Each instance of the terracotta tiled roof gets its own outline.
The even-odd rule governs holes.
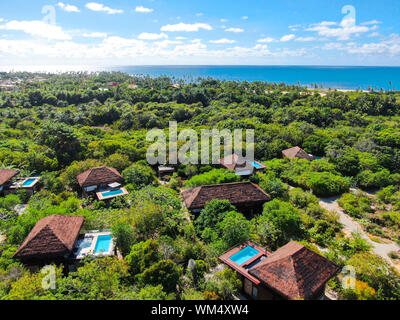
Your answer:
[[[271,200],[270,196],[266,193],[257,185],[250,182],[240,182],[236,183],[231,183],[201,186],[196,188],[182,191],[183,198],[188,209],[199,209],[204,207],[206,203],[214,199],[229,200],[234,205],[256,202],[265,202]]]
[[[116,182],[122,183],[123,179],[119,172],[116,169],[104,166],[102,167],[94,168],[86,171],[77,176],[78,183],[82,187],[87,187],[96,185],[105,184]]]
[[[2,185],[11,179],[16,175],[18,174],[18,171],[14,170],[4,169],[0,169],[0,185]]]
[[[300,147],[297,146],[289,149],[287,149],[282,151],[283,156],[287,158],[296,158],[305,159],[310,161],[313,160],[313,157],[308,154],[307,152],[300,148]]]
[[[233,154],[219,160],[219,163],[223,166],[228,169],[234,170],[238,167],[244,167],[246,166],[246,162],[244,158],[237,155],[237,154]]]
[[[301,298],[308,299],[314,296],[330,278],[337,274],[340,269],[338,265],[307,248],[293,241],[279,249],[248,271],[250,275],[254,276],[267,286],[275,290],[283,296],[289,299],[296,299]]]
[[[46,258],[61,257],[71,252],[78,236],[84,221],[84,216],[75,216],[53,215],[44,218],[39,221],[31,231],[19,248],[13,257],[20,258]]]

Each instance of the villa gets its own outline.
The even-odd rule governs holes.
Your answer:
[[[0,192],[1,192],[7,187],[10,180],[15,177],[18,173],[18,171],[14,170],[4,169],[0,169]]]
[[[271,200],[270,196],[256,184],[249,182],[238,182],[234,183],[230,183],[211,185],[200,186],[192,189],[184,190],[181,192],[187,209],[194,213],[199,213],[209,201],[216,199],[223,200],[229,200],[231,204],[235,206],[242,213],[250,216],[254,214],[262,211],[262,207],[264,203]]]
[[[273,253],[269,253],[264,249],[251,242],[247,242],[228,251],[219,258],[227,266],[236,271],[242,281],[242,290],[249,297],[256,300],[294,300],[301,299],[314,300],[323,299],[325,296],[325,288],[326,282],[336,275],[339,271],[340,267],[331,261],[298,243],[292,241]]]
[[[60,262],[66,260],[71,254],[84,222],[84,216],[73,216],[53,215],[44,218],[37,222],[35,226],[28,235],[15,254],[13,256],[26,264],[45,264],[51,262]]]
[[[88,256],[110,256],[114,255],[115,249],[115,244],[110,230],[90,231],[83,234],[80,233],[84,222],[84,216],[74,216],[52,215],[39,220],[14,255],[14,257],[27,265],[44,265],[50,263],[75,263]]]
[[[120,174],[116,169],[104,166],[102,167],[94,168],[86,171],[82,173],[77,176],[77,180],[80,186],[83,190],[83,196],[88,196],[91,194],[95,194],[99,200],[107,200],[112,199],[116,197],[128,194],[127,190],[121,186],[124,182],[124,180]]]
[[[0,194],[1,192],[5,195],[11,194],[16,192],[17,190],[22,189],[26,190],[28,195],[30,196],[34,194],[34,192],[38,190],[40,177],[34,177],[16,178],[19,172],[15,170],[4,169],[0,169]]]
[[[175,173],[175,168],[171,166],[160,166],[157,168],[158,176],[161,178],[169,175],[173,175],[174,171]]]
[[[283,158],[287,158],[291,159],[295,158],[304,159],[309,161],[313,161],[315,159],[313,155],[309,154],[301,148],[297,146],[289,149],[287,149],[282,151]]]
[[[266,167],[265,165],[257,161],[249,161],[240,156],[237,155],[237,154],[233,154],[219,160],[219,162],[221,166],[227,169],[233,170],[235,171],[237,175],[244,176],[252,175],[255,171],[260,171],[265,169]]]

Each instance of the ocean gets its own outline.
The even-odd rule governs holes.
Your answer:
[[[163,76],[167,76],[178,79],[182,79],[188,82],[193,81],[199,78],[211,77],[223,80],[246,81],[263,81],[292,84],[313,87],[317,84],[324,89],[367,90],[371,88],[377,90],[400,90],[400,67],[372,67],[350,66],[238,66],[149,66],[116,66],[112,67],[98,66],[49,66],[16,66],[0,67],[0,71],[26,71],[37,72],[41,71],[54,73],[70,71],[87,71],[91,72],[100,71],[118,71],[134,75],[148,75],[152,77]]]
[[[371,88],[378,90],[382,89],[387,90],[400,90],[400,67],[367,67],[335,66],[121,66],[117,67],[105,68],[111,71],[119,71],[135,75],[148,75],[152,77],[163,76],[173,77],[190,81],[195,80],[200,77],[210,77],[223,80],[246,81],[264,81],[280,83],[284,82],[288,84],[300,84],[304,86],[312,87],[316,84],[325,88],[354,90],[356,89],[367,90]]]

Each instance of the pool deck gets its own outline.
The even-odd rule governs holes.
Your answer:
[[[265,169],[267,167],[264,164],[256,160],[252,162],[251,165],[253,166],[256,171]],[[255,163],[259,165],[260,166],[254,166],[253,162],[254,163]]]
[[[117,191],[119,191],[117,190],[106,190],[99,192],[96,193],[98,200],[107,200],[121,196],[129,194],[127,190],[124,188],[120,188],[119,190],[124,191],[120,194],[113,195],[106,197],[104,197],[103,194],[108,192]]]
[[[218,258],[222,261],[222,262],[230,267],[248,279],[255,284],[259,284],[260,282],[259,280],[252,276],[247,272],[246,267],[264,256],[266,257],[270,255],[271,253],[251,242],[247,241],[241,245],[234,248],[228,251]],[[254,256],[240,265],[237,264],[229,259],[234,255],[244,249],[249,246],[257,250],[259,253]]]
[[[113,233],[106,231],[108,232],[90,231],[92,232],[85,233],[83,238],[77,241],[75,244],[75,248],[79,248],[78,244],[80,240],[82,241],[87,240],[92,237],[92,241],[90,246],[86,248],[82,248],[76,253],[75,258],[75,259],[79,260],[84,258],[88,256],[113,256],[114,254],[115,242],[113,238],[111,240],[110,247],[108,252],[95,253],[95,247],[99,236],[111,235]]]
[[[12,184],[9,188],[12,189],[22,189],[20,188],[26,189],[30,189],[32,188],[39,182],[40,178],[41,177],[25,177],[27,178],[20,179]],[[35,181],[28,185],[25,185],[24,187],[24,183],[30,179],[35,180]]]

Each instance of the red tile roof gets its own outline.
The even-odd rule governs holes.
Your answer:
[[[283,156],[287,158],[296,158],[305,159],[311,161],[314,159],[314,158],[307,153],[307,152],[300,148],[300,147],[297,146],[289,149],[287,149],[282,151]]]
[[[123,179],[119,172],[116,169],[104,166],[102,167],[94,168],[86,171],[78,175],[77,178],[78,182],[81,187],[86,187],[98,185],[103,184],[107,184],[115,182],[123,183]]]
[[[246,166],[246,162],[244,158],[240,157],[236,154],[233,154],[219,160],[219,163],[223,166],[228,169],[234,170],[238,167],[244,167]]]
[[[265,202],[271,200],[270,196],[266,193],[256,184],[249,182],[239,182],[235,183],[231,183],[201,186],[196,188],[182,191],[182,193],[186,206],[189,210],[204,208],[206,203],[214,199],[229,200],[232,205],[237,205],[256,202],[259,203]]]
[[[11,179],[18,174],[18,171],[14,170],[4,169],[0,169],[0,185],[2,185]]]
[[[39,221],[31,231],[19,248],[13,257],[24,259],[33,258],[48,258],[61,257],[71,252],[84,222],[84,216],[75,216],[53,215],[44,218]]]
[[[250,241],[246,241],[246,242],[238,246],[237,246],[226,252],[221,256],[219,258],[221,261],[257,285],[261,282],[259,280],[248,273],[247,266],[256,261],[260,259],[264,259],[271,254],[271,253]],[[241,265],[239,265],[230,260],[231,257],[247,247],[249,246],[257,250],[259,253]]]
[[[288,299],[296,299],[301,298],[308,299],[313,297],[323,286],[327,281],[339,272],[340,267],[331,261],[298,243],[293,241],[279,249],[269,256],[263,261],[256,265],[248,271],[250,275],[254,276],[267,286],[273,289]]]

